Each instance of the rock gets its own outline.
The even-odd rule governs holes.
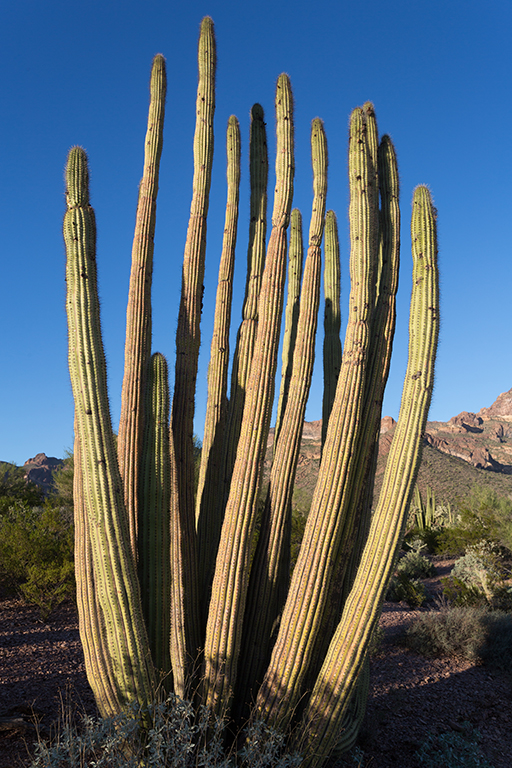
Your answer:
[[[30,481],[39,486],[46,494],[53,490],[53,474],[64,465],[63,460],[52,457],[48,457],[43,453],[39,453],[34,457],[27,460],[24,465],[25,471],[25,478]]]
[[[465,431],[472,432],[483,432],[480,425],[483,423],[483,419],[476,414],[464,411],[458,415],[451,418],[449,424],[460,427]]]
[[[392,429],[396,426],[396,422],[391,416],[386,416],[381,419],[381,423],[380,434],[383,435]]]
[[[488,408],[483,408],[479,411],[478,415],[485,419],[498,419],[508,421],[512,421],[512,388],[508,391],[500,394],[493,404]]]

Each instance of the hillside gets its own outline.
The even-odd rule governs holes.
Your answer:
[[[492,406],[480,410],[478,414],[463,412],[453,417],[447,422],[428,422],[425,433],[422,459],[417,483],[423,493],[428,485],[434,490],[438,501],[454,503],[468,495],[471,489],[476,485],[492,488],[499,495],[512,496],[512,390],[500,395]],[[309,508],[320,462],[321,446],[321,421],[305,422],[297,470],[294,497],[294,508],[306,512]],[[383,417],[381,425],[375,495],[379,492],[385,467],[386,459],[394,433],[395,423],[391,417]],[[270,470],[273,434],[271,430],[265,464],[266,476]]]

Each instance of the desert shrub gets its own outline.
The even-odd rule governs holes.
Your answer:
[[[73,540],[73,527],[68,515],[47,501],[42,507],[30,507],[25,503],[19,502],[11,507],[0,519],[0,585],[8,591],[21,594],[29,601],[38,605],[44,618],[64,599],[74,593]]]
[[[470,723],[465,723],[463,733],[450,732],[437,735],[429,735],[416,754],[419,764],[427,768],[484,768],[493,768],[479,749],[478,742],[481,737],[479,732],[472,729]]]
[[[452,575],[468,586],[474,586],[485,594],[486,598],[490,601],[497,585],[502,579],[504,574],[501,565],[497,546],[489,541],[483,540],[468,547],[465,555],[456,561],[452,571]]]
[[[443,580],[443,593],[449,601],[459,605],[473,605],[485,602],[489,605],[496,608],[507,608],[512,599],[512,593],[503,580],[506,574],[503,563],[500,548],[493,542],[483,540],[468,547],[465,555],[458,559],[455,563],[449,578]]]
[[[430,611],[422,614],[413,621],[406,632],[406,644],[413,650],[425,656],[459,656],[474,661],[479,661],[498,669],[512,670],[512,615],[502,611],[491,611],[483,606],[455,606],[443,608],[439,611]]]
[[[20,503],[25,504],[30,507],[41,505],[44,501],[44,495],[41,489],[33,483],[25,480],[25,471],[23,467],[18,467],[14,464],[5,462],[0,462],[0,517],[8,512],[11,507]]]
[[[455,524],[445,528],[440,534],[438,540],[440,551],[453,554],[464,554],[468,547],[476,545],[483,540],[492,542],[506,551],[501,554],[510,554],[512,550],[512,500],[499,496],[491,489],[475,486],[468,498],[459,504],[457,520]]]
[[[414,550],[406,553],[399,561],[397,567],[397,572],[404,575],[410,579],[427,578],[433,576],[435,573],[435,568],[431,561],[419,552]]]
[[[60,563],[45,563],[28,566],[26,581],[20,584],[20,590],[27,602],[34,604],[39,608],[41,617],[43,621],[47,620],[55,608],[65,600],[72,597],[75,593],[74,564],[70,559]]]
[[[406,644],[413,650],[425,656],[459,656],[472,660],[478,659],[478,650],[483,644],[485,640],[485,628],[481,620],[482,615],[486,612],[486,608],[453,606],[455,607],[445,607],[439,611],[430,611],[422,614],[413,621],[406,632]]]
[[[426,598],[426,591],[424,586],[418,579],[410,578],[404,573],[398,572],[391,577],[386,594],[386,600],[394,602],[406,602],[412,607],[418,607],[422,605]]]
[[[222,720],[212,717],[204,707],[196,711],[191,703],[171,694],[165,702],[154,704],[149,711],[151,726],[141,737],[140,725],[143,714],[135,703],[128,712],[109,718],[96,719],[88,717],[84,718],[80,728],[74,727],[70,718],[61,730],[60,735],[52,745],[39,741],[31,768],[81,768],[88,765],[98,768],[138,768],[143,765],[161,768],[172,766],[179,768],[232,768],[238,765],[245,768],[294,768],[300,764],[300,756],[286,753],[284,736],[260,722],[250,723],[243,733],[235,760],[234,750],[225,749],[226,731]]]
[[[443,589],[443,596],[450,604],[458,606],[468,606],[487,605],[487,601],[483,592],[475,586],[466,584],[452,575],[451,576],[442,578],[441,582]]]

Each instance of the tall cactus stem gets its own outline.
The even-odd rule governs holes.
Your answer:
[[[250,219],[245,292],[242,311],[242,321],[238,331],[233,359],[227,420],[225,447],[225,497],[227,497],[237,449],[249,373],[257,330],[258,316],[258,303],[265,260],[267,215],[268,154],[266,128],[263,109],[260,104],[254,104],[251,110],[250,145]]]
[[[324,609],[329,599],[331,583],[349,498],[356,450],[358,445],[369,340],[369,325],[373,303],[372,277],[377,256],[372,247],[374,226],[378,223],[367,190],[372,177],[372,162],[367,140],[364,110],[357,109],[352,112],[349,142],[349,175],[351,190],[349,214],[351,230],[351,292],[343,361],[323,452],[320,470],[302,543],[294,571],[270,663],[258,695],[256,706],[261,716],[280,727],[286,727],[302,695],[302,685],[308,674],[317,635],[322,626]]]
[[[97,601],[102,614],[97,623],[103,623],[106,632],[102,641],[111,660],[114,689],[118,689],[122,707],[136,699],[144,708],[153,699],[155,688],[155,676],[149,653],[148,641],[142,614],[140,592],[130,537],[121,479],[119,473],[110,416],[107,391],[106,366],[101,334],[95,255],[95,218],[89,200],[87,157],[83,149],[76,147],[70,150],[66,169],[67,207],[63,227],[67,256],[66,274],[69,347],[69,368],[75,404],[77,435],[80,447],[83,501],[90,538]],[[94,693],[100,700],[105,689],[99,684]]]
[[[224,435],[227,404],[227,388],[229,353],[229,338],[238,217],[241,149],[239,122],[235,116],[231,116],[228,121],[227,138],[227,198],[223,245],[219,269],[214,325],[208,374],[208,393],[198,486],[196,500],[196,518],[198,538],[200,592],[200,601],[205,610],[208,604],[210,584],[213,573],[222,520],[223,502],[223,481]]]
[[[125,498],[129,521],[132,552],[137,553],[138,494],[139,465],[144,421],[143,407],[145,379],[151,353],[151,290],[156,212],[160,160],[162,151],[166,88],[166,73],[164,56],[156,55],[153,61],[150,83],[150,100],[145,147],[143,176],[140,185],[132,253],[132,260],[126,326],[125,359],[118,441],[117,445],[120,471],[124,486]]]
[[[398,281],[400,257],[400,218],[398,206],[399,190],[398,171],[395,152],[389,137],[383,137],[378,151],[379,161],[379,184],[381,193],[379,268],[374,275],[378,296],[371,320],[371,330],[366,381],[360,429],[361,436],[357,445],[350,496],[346,506],[347,512],[344,521],[340,547],[337,554],[332,592],[324,614],[323,631],[318,633],[310,676],[312,685],[326,653],[329,641],[340,616],[345,598],[351,587],[370,525],[373,488],[383,397],[389,371],[395,325],[395,304]]]
[[[146,383],[145,406],[145,428],[140,466],[139,533],[138,539],[139,561],[138,567],[144,614],[154,666],[161,677],[165,677],[164,687],[170,689],[170,618],[171,614],[170,599],[171,595],[170,572],[170,467],[169,444],[169,398],[168,369],[166,359],[159,353],[154,353],[150,361]]]
[[[198,64],[199,76],[196,105],[196,126],[194,140],[194,164],[193,193],[184,255],[181,298],[176,337],[175,386],[172,407],[172,430],[178,475],[179,538],[175,542],[181,549],[181,554],[176,556],[173,576],[183,593],[179,603],[183,611],[179,624],[184,634],[184,645],[189,663],[195,659],[201,642],[198,596],[197,557],[194,492],[193,426],[195,405],[195,392],[200,342],[200,329],[206,241],[206,229],[213,156],[213,121],[215,105],[215,76],[216,58],[213,22],[208,16],[202,20],[198,50]]]
[[[272,629],[282,609],[289,580],[291,513],[291,505],[295,476],[314,361],[321,277],[321,243],[323,233],[327,187],[327,145],[322,120],[314,119],[311,130],[311,145],[314,195],[309,233],[309,245],[305,265],[296,335],[295,350],[281,429],[276,443],[267,496],[261,522],[260,533],[251,572],[248,602],[246,611],[242,657],[244,661],[238,686],[239,710],[253,697],[256,683],[260,683],[270,656]]]
[[[288,278],[287,299],[285,311],[285,327],[283,336],[281,382],[276,418],[273,447],[274,453],[286,404],[288,390],[292,374],[293,360],[297,331],[303,263],[303,254],[302,217],[299,209],[293,209],[291,214],[289,252],[288,261]]]
[[[225,713],[231,702],[235,684],[248,582],[249,561],[255,529],[258,496],[262,477],[262,455],[267,442],[270,423],[271,404],[273,400],[286,265],[286,232],[289,222],[293,189],[294,164],[293,147],[293,111],[291,87],[287,75],[280,75],[276,90],[276,129],[277,137],[276,188],[274,200],[273,226],[268,248],[258,310],[258,330],[247,390],[239,444],[222,530],[213,583],[205,646],[205,689],[207,705],[216,713]]]
[[[324,445],[330,415],[335,396],[337,383],[341,367],[342,349],[340,334],[341,324],[340,300],[341,296],[341,278],[340,255],[337,220],[334,211],[330,210],[326,215],[324,238],[325,263],[324,272],[324,333],[323,354],[324,388],[322,410],[322,423],[321,444]]]

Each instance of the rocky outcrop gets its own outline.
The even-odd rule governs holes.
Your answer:
[[[53,490],[53,474],[64,465],[63,460],[52,457],[48,457],[43,453],[39,453],[34,457],[27,460],[24,465],[25,471],[25,478],[42,488],[43,492],[46,494]]]
[[[459,414],[451,418],[448,423],[452,426],[457,428],[461,431],[480,433],[483,431],[481,427],[483,420],[479,415],[470,412],[464,411]]]
[[[500,394],[493,404],[490,407],[481,409],[478,414],[483,419],[497,419],[512,422],[512,388],[508,391]]]
[[[381,436],[385,434],[391,430],[396,426],[396,421],[390,416],[384,416],[381,420],[381,427],[380,432]]]

